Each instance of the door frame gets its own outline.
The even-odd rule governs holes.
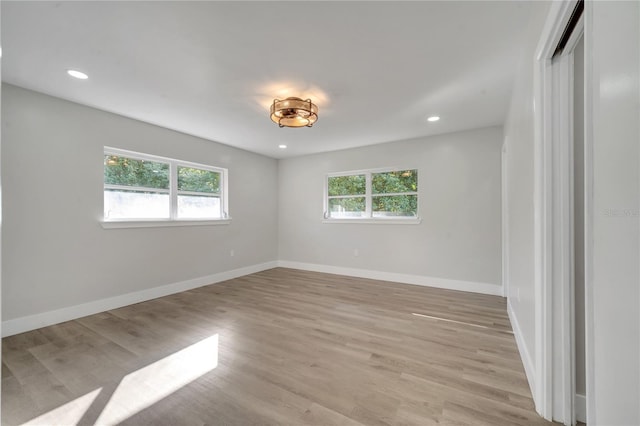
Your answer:
[[[552,3],[536,52],[534,75],[534,103],[535,127],[534,150],[534,263],[535,285],[535,370],[534,397],[538,413],[546,419],[559,421],[565,424],[575,424],[575,334],[574,263],[573,112],[573,50],[584,30],[586,9],[562,53],[554,57],[556,50],[578,1],[572,0]],[[585,167],[585,187],[588,187],[588,176],[591,170],[587,161]],[[588,216],[589,200],[585,195],[585,210]],[[588,149],[585,144],[585,156]],[[588,269],[588,257],[585,263]]]

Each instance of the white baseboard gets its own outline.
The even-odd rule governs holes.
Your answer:
[[[9,320],[2,322],[2,337],[5,337],[67,321],[141,302],[216,283],[277,267],[279,262],[274,261],[245,267],[166,285],[99,300],[55,310]]]
[[[502,296],[502,286],[497,284],[483,283],[416,275],[386,272],[326,265],[315,264],[281,260],[277,262],[280,267],[334,274],[380,280],[447,289],[478,293],[490,295]]]
[[[442,278],[385,272],[333,266],[286,261],[272,261],[197,278],[108,298],[37,314],[13,319],[2,322],[2,337],[5,337],[94,314],[153,299],[211,284],[278,267],[282,267],[343,275],[396,282],[477,293],[502,296],[502,286],[493,284],[455,280]]]
[[[586,406],[586,395],[576,394],[575,403],[576,420],[582,422],[586,424],[587,423]]]
[[[535,391],[536,386],[535,379],[535,366],[533,359],[524,339],[519,323],[509,300],[507,302],[507,310],[514,334],[517,345],[522,361],[532,396],[535,399],[536,392]]]

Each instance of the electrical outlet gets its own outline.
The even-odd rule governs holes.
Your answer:
[[[235,253],[235,252],[232,248],[230,251],[230,257],[234,257]]]

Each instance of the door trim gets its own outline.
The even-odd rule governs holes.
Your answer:
[[[574,264],[573,241],[573,59],[572,53],[579,36],[572,37],[562,53],[554,59],[553,55],[578,1],[553,2],[536,51],[534,75],[535,98],[534,103],[535,127],[534,152],[534,249],[536,346],[535,350],[536,380],[534,397],[538,413],[545,418],[569,424],[575,424],[575,360],[573,342],[575,338],[573,313],[575,306],[573,295]],[[583,19],[573,32],[582,31]]]

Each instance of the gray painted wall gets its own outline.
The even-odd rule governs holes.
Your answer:
[[[534,265],[534,87],[533,75],[535,51],[549,7],[535,9],[538,13],[532,17],[519,65],[504,131],[507,144],[507,167],[508,233],[508,269],[508,299],[513,309],[513,313],[521,331],[527,354],[522,354],[525,361],[527,356],[535,364],[535,300]]]
[[[279,260],[398,273],[501,285],[501,162],[502,127],[483,129],[281,160],[279,168]],[[414,168],[419,169],[419,213],[423,222],[416,225],[372,224],[327,224],[322,222],[324,185],[326,173],[383,167]],[[357,248],[359,256],[353,255]]]
[[[3,320],[13,319],[253,265],[277,260],[277,161],[269,158],[5,84],[2,91],[2,167],[4,217],[2,246]],[[100,224],[102,215],[103,149],[104,145],[229,168],[230,212],[233,220],[230,225],[125,229],[103,229]],[[236,256],[229,256],[232,248]]]

